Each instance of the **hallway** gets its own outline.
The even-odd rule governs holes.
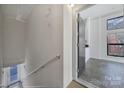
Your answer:
[[[92,84],[98,87],[105,88],[121,88],[119,87],[123,88],[122,87],[124,88],[124,64],[122,63],[115,62],[107,60],[104,60],[91,58],[91,60],[90,58],[86,64],[85,70],[82,73],[79,77],[79,79],[86,81],[89,83],[93,83]]]

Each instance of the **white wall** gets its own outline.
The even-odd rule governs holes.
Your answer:
[[[69,5],[64,5],[63,20],[64,21],[63,25],[64,23],[63,28],[64,28],[63,41],[64,45],[63,43],[63,50],[64,54],[63,61],[64,61],[63,68],[64,72],[62,73],[64,73],[63,77],[64,75],[64,79],[63,82],[64,80],[63,84],[64,82],[64,87],[68,87],[67,86],[72,80],[72,9],[73,8],[69,7]]]
[[[124,63],[123,59],[124,61],[124,58],[123,57],[119,57],[107,56],[107,45],[106,47],[107,43],[107,33],[110,33],[110,31],[107,31],[106,28],[106,19],[112,18],[115,17],[123,15],[122,14],[122,12],[117,12],[119,13],[115,13],[105,16],[101,17],[101,30],[102,28],[101,33],[101,41],[102,41],[104,42],[99,45],[101,45],[101,49],[99,50],[101,50],[100,54],[100,58],[103,59],[111,60]],[[111,32],[111,33],[116,32],[120,32],[124,33],[124,29],[117,29],[112,31]]]
[[[89,43],[90,47],[90,57],[95,58],[99,58],[99,54],[100,56],[99,52],[100,40],[99,42],[100,38],[99,34],[101,29],[98,27],[100,27],[99,24],[99,18],[95,18],[97,19],[91,19],[91,23],[90,27],[91,25],[90,36],[90,45]]]
[[[86,21],[85,26],[85,36],[86,44],[89,45],[90,45],[90,33],[91,35],[90,30],[91,30],[90,27],[90,18],[84,19],[86,20],[85,23]],[[90,57],[90,46],[86,48],[85,49],[85,62],[87,62]]]
[[[90,35],[91,35],[90,39],[91,37],[90,42],[90,57],[95,58],[101,59],[110,60],[118,62],[120,62],[124,63],[123,59],[124,61],[124,58],[123,57],[119,57],[107,56],[107,33],[109,33],[106,29],[106,20],[110,18],[116,17],[122,15],[122,8],[120,8],[120,11],[114,11],[112,14],[110,10],[110,13],[105,15],[94,18],[91,19],[91,26]],[[122,32],[124,31],[124,29],[116,29],[118,30],[114,30],[110,32],[117,32],[115,31]]]
[[[62,6],[60,5],[39,5],[35,7],[32,12],[27,23],[27,57],[27,61],[26,65],[27,73],[31,72],[32,71],[40,65],[43,65],[58,55],[61,55],[61,58],[58,60],[56,60],[48,65],[42,69],[41,69],[36,73],[33,74],[25,79],[24,79],[23,83],[24,87],[63,87],[63,31],[63,17]]]

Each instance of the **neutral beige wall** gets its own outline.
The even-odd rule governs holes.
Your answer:
[[[7,67],[5,66],[10,66],[14,64],[18,64],[24,62],[25,57],[24,48],[25,50],[24,45],[25,42],[24,39],[25,41],[24,36],[25,33],[24,28],[24,24],[26,24],[22,22],[15,19],[4,16],[3,23],[3,30],[2,35],[3,33],[2,37],[3,35],[3,56],[4,66]]]
[[[2,66],[3,68],[2,59],[2,15],[0,12],[0,86],[2,83]],[[1,9],[0,11],[1,12]]]
[[[24,79],[23,83],[24,87],[62,87],[63,85],[63,63],[63,49],[62,45],[63,39],[62,41],[63,35],[63,30],[62,26],[63,22],[62,15],[62,6],[60,5],[38,5],[32,12],[32,13],[29,18],[27,25],[27,54],[26,58],[27,62],[26,65],[27,73],[32,71],[40,65],[44,65],[46,63],[51,59],[57,56],[57,55],[61,55],[61,56],[60,60],[57,60],[48,65],[44,68],[39,70],[37,73],[33,74],[25,79]]]

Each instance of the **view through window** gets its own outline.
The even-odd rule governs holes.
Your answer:
[[[17,65],[13,65],[15,66],[11,66],[10,69],[10,80],[11,82],[16,81],[17,81],[18,75],[18,70]]]
[[[107,41],[107,54],[111,56],[117,56],[124,57],[124,33],[111,33],[113,34],[108,34]]]
[[[109,32],[109,34],[107,36],[107,55],[112,56],[124,57],[124,32],[121,32],[121,33],[116,30],[119,29],[124,29],[124,16],[120,16],[118,17],[112,18],[107,20],[107,29]],[[115,30],[114,34],[113,31],[113,30]]]

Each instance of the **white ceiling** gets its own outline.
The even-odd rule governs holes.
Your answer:
[[[91,17],[92,18],[101,16],[111,13],[121,11],[123,11],[123,6],[120,4],[98,4],[96,5],[95,5],[85,10],[80,12],[80,14],[82,18],[86,18]]]
[[[1,5],[1,8],[4,16],[6,16],[14,18],[21,20],[23,20],[27,19],[28,15],[30,14],[32,10],[36,5],[26,4],[9,4],[5,5]]]

